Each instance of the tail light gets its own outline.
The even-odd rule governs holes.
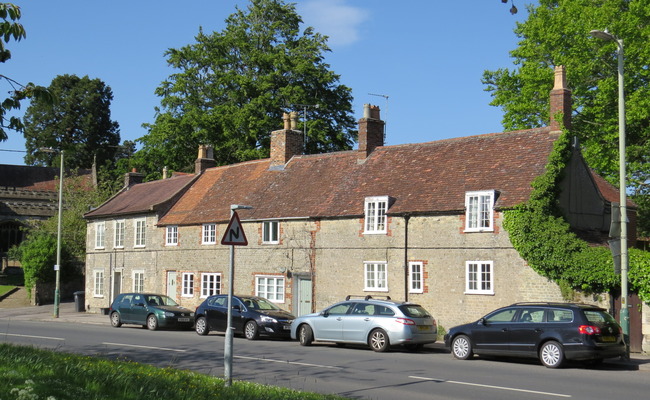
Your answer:
[[[590,335],[600,334],[601,332],[600,328],[595,326],[586,325],[582,325],[577,329],[579,329],[579,333],[583,334]]]
[[[396,318],[396,322],[400,323],[404,325],[416,325],[415,321],[411,320],[412,319],[402,318]]]

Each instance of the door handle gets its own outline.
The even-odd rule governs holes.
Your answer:
[[[370,321],[370,318],[366,317],[368,318],[364,318],[364,321]]]
[[[502,331],[503,332],[507,332],[510,330],[506,328],[502,328],[501,332]]]

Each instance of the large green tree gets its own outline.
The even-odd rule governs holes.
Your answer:
[[[20,117],[8,115],[11,111],[20,109],[21,101],[28,98],[38,99],[43,102],[51,102],[51,98],[48,91],[43,87],[35,85],[31,83],[24,85],[11,78],[4,75],[0,74],[0,80],[8,85],[10,89],[8,92],[11,95],[0,102],[0,141],[5,141],[7,137],[6,129],[20,131],[24,128]],[[4,45],[11,40],[19,41],[27,36],[24,28],[21,24],[17,22],[21,17],[21,12],[20,7],[10,3],[0,3],[0,49],[0,63],[6,63],[11,57],[11,53]]]
[[[24,119],[27,156],[24,161],[30,165],[56,165],[56,155],[38,150],[44,146],[65,151],[65,165],[69,168],[91,168],[94,162],[101,166],[108,160],[113,162],[120,142],[119,126],[117,122],[111,120],[110,107],[113,96],[111,88],[99,79],[90,79],[87,75],[82,78],[68,74],[55,77],[48,89],[54,100],[53,105],[35,98],[26,111]]]
[[[618,93],[616,44],[591,37],[590,31],[608,29],[610,33],[623,40],[625,52],[625,84],[628,188],[639,205],[639,234],[650,235],[650,127],[650,47],[647,42],[650,37],[650,3],[646,0],[539,0],[539,5],[528,5],[529,18],[516,26],[515,33],[520,39],[518,47],[511,52],[516,68],[484,72],[483,81],[493,97],[492,105],[501,107],[504,111],[503,126],[508,130],[529,128],[549,123],[548,95],[553,83],[552,65],[566,66],[568,85],[572,91],[574,112],[571,133],[580,138],[587,163],[614,184],[617,184],[619,167],[618,142]]]
[[[270,132],[282,128],[282,112],[292,110],[307,111],[308,135],[306,153],[314,153],[351,148],[356,136],[351,107],[351,89],[339,83],[339,75],[332,72],[324,61],[324,53],[328,52],[327,38],[317,33],[310,26],[300,31],[301,18],[296,12],[294,5],[278,0],[252,0],[246,10],[239,9],[226,19],[226,28],[221,32],[205,33],[200,29],[195,43],[178,49],[169,49],[166,53],[168,64],[178,72],[174,73],[157,88],[156,94],[162,98],[154,124],[146,125],[148,133],[138,140],[143,146],[136,156],[141,166],[149,172],[159,172],[164,165],[175,170],[186,170],[192,168],[198,144],[208,144],[214,146],[216,162],[220,165],[265,157],[269,154]]]

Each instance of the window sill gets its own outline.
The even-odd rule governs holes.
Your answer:
[[[471,292],[465,291],[464,294],[467,295],[488,295],[493,296],[495,293],[493,291],[485,292]]]

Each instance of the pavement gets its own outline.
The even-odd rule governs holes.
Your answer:
[[[62,301],[59,306],[59,317],[54,317],[54,305],[50,304],[35,306],[19,306],[17,307],[4,299],[0,301],[0,321],[14,320],[33,321],[64,323],[77,323],[103,325],[110,327],[110,323],[109,316],[98,313],[89,313],[84,311],[78,312],[74,301]],[[632,353],[629,359],[617,358],[605,360],[604,364],[598,369],[612,369],[610,368],[644,371],[650,372],[650,354]],[[442,348],[445,344],[437,343],[433,346],[439,346]]]

